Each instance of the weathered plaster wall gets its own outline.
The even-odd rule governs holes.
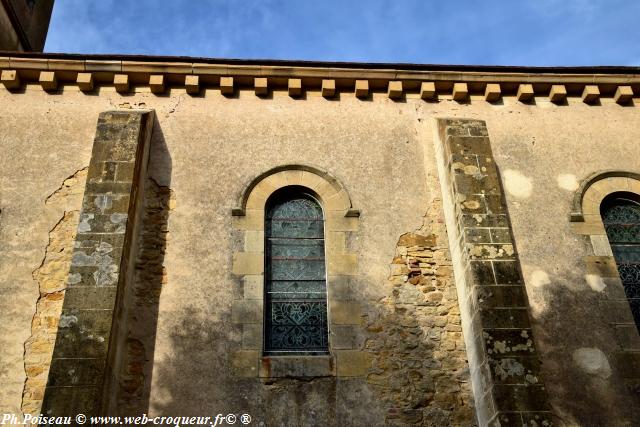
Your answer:
[[[583,257],[594,254],[587,236],[579,236],[571,230],[569,219],[571,201],[578,182],[597,170],[612,169],[635,171],[640,170],[640,160],[631,153],[640,135],[640,117],[637,107],[622,107],[607,99],[597,106],[584,105],[580,99],[568,98],[568,105],[556,105],[538,97],[533,104],[524,104],[512,98],[505,98],[495,105],[472,100],[468,105],[448,102],[421,105],[420,109],[424,115],[443,117],[461,117],[486,121],[495,158],[504,183],[516,246],[520,256],[529,302],[536,344],[542,358],[542,370],[552,406],[560,424],[630,425],[638,418],[639,396],[624,382],[631,366],[616,362],[616,355],[621,349],[616,340],[616,332],[610,322],[617,317],[605,300],[620,293],[621,285],[612,280],[603,291],[594,290],[586,280],[587,268]],[[585,349],[600,356],[597,362],[604,367],[595,371],[586,368]]]
[[[616,361],[616,353],[621,350],[611,321],[617,317],[606,303],[606,299],[620,294],[621,284],[612,282],[603,290],[593,289],[586,280],[587,271],[584,257],[593,254],[588,237],[576,235],[571,229],[568,218],[571,198],[578,182],[596,171],[606,169],[640,171],[640,159],[632,153],[640,135],[640,116],[637,109],[610,104],[594,108],[577,103],[568,108],[538,101],[538,106],[502,107],[501,114],[485,116],[494,147],[495,159],[502,172],[516,245],[519,251],[534,324],[534,332],[543,362],[543,371],[554,410],[566,423],[631,424],[640,417],[640,395],[628,387],[623,376],[630,367]],[[597,349],[603,366],[613,366],[610,376],[607,370],[594,372],[584,368],[581,356],[586,349]],[[508,123],[506,117],[514,117]]]
[[[638,107],[623,107],[604,99],[600,106],[589,106],[576,99],[559,106],[540,100],[529,106],[507,97],[493,106],[478,98],[462,104],[443,97],[438,103],[412,98],[394,102],[381,93],[363,102],[346,93],[330,101],[312,92],[299,101],[279,92],[264,100],[247,91],[226,99],[215,89],[195,98],[176,88],[166,97],[144,93],[120,95],[108,88],[100,89],[99,96],[83,94],[68,86],[62,94],[48,94],[35,86],[28,86],[25,93],[10,94],[0,87],[0,156],[3,172],[0,177],[0,242],[2,275],[0,317],[5,332],[2,337],[0,410],[18,411],[24,378],[23,346],[29,335],[39,288],[31,273],[42,263],[49,233],[65,209],[47,214],[43,201],[70,175],[88,164],[98,113],[115,107],[155,109],[157,114],[149,167],[150,178],[171,193],[172,209],[161,220],[167,223],[162,275],[154,263],[154,279],[161,281],[159,302],[150,297],[147,318],[156,334],[153,345],[132,335],[127,390],[136,397],[121,398],[153,414],[200,414],[204,412],[248,412],[256,419],[295,424],[319,418],[355,424],[381,425],[386,417],[381,400],[365,378],[343,379],[325,378],[303,383],[291,380],[262,384],[258,379],[232,378],[229,355],[240,346],[240,330],[231,323],[231,304],[240,292],[240,279],[231,273],[232,255],[243,244],[232,228],[231,209],[236,207],[243,187],[259,174],[281,164],[313,164],[340,179],[361,215],[359,228],[347,244],[350,252],[358,253],[357,292],[366,303],[364,326],[380,315],[379,306],[395,296],[388,277],[401,235],[421,229],[430,204],[439,197],[438,185],[428,185],[428,177],[438,176],[433,148],[435,117],[461,117],[486,121],[507,194],[507,201],[527,288],[538,347],[553,408],[567,424],[591,421],[602,424],[630,415],[631,401],[611,359],[611,375],[592,375],[572,355],[581,348],[599,348],[608,359],[616,343],[599,303],[602,295],[586,285],[583,258],[590,250],[585,238],[571,233],[568,218],[574,183],[598,169],[640,170],[640,161],[628,152],[640,135]],[[141,370],[147,386],[136,386]]]
[[[240,347],[240,330],[231,324],[231,305],[241,290],[241,279],[229,273],[232,252],[242,249],[239,235],[232,233],[231,209],[237,207],[243,187],[259,174],[281,164],[312,164],[340,180],[351,196],[354,208],[361,210],[359,231],[353,234],[347,250],[358,255],[358,270],[352,285],[361,301],[368,303],[387,296],[389,268],[399,236],[421,226],[426,209],[425,173],[422,167],[423,152],[415,133],[415,118],[400,104],[389,117],[388,104],[361,103],[352,98],[344,103],[311,96],[306,100],[293,100],[285,94],[278,94],[265,103],[250,94],[242,94],[240,99],[227,99],[215,94],[204,99],[184,97],[171,116],[157,115],[173,164],[170,187],[175,194],[176,206],[169,216],[169,239],[165,258],[168,280],[161,293],[150,406],[152,413],[197,413],[204,405],[217,411],[246,412],[270,424],[296,425],[313,423],[319,417],[331,424],[341,422],[381,426],[385,418],[385,410],[363,378],[320,378],[310,381],[274,380],[264,384],[256,378],[234,378],[231,374],[231,353]],[[217,107],[209,109],[199,107],[215,100]],[[230,393],[238,397],[233,400],[228,399]]]
[[[40,267],[33,272],[33,276],[39,285],[39,297],[31,326],[31,335],[25,343],[24,362],[26,378],[23,395],[22,412],[36,416],[40,412],[55,342],[67,284],[67,278],[71,264],[73,248],[78,225],[80,208],[65,212],[49,234],[49,242],[46,249],[46,254]],[[62,186],[44,200],[47,207],[57,205],[67,209],[81,204],[87,173],[86,167],[65,180]]]
[[[22,393],[25,383],[25,343],[31,335],[31,325],[40,291],[36,271],[45,259],[50,233],[64,216],[80,209],[81,197],[65,195],[67,202],[46,203],[47,199],[63,186],[66,179],[87,166],[98,112],[103,108],[93,109],[82,100],[53,97],[38,91],[28,91],[18,96],[10,96],[2,89],[0,98],[0,201],[0,329],[0,413],[20,413]],[[60,242],[63,247],[68,243]]]

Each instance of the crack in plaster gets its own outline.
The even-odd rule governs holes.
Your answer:
[[[62,184],[55,190],[46,197],[44,202],[46,206],[55,195],[57,197],[71,195],[64,192],[72,191],[72,188],[79,184],[78,179],[82,177],[82,184],[87,177],[81,176],[88,171],[88,166],[78,169],[78,170],[64,179]],[[83,192],[84,188],[81,189]]]
[[[22,394],[21,409],[22,414],[38,414],[41,406],[56,334],[66,286],[66,279],[69,269],[79,214],[79,210],[63,210],[62,215],[48,232],[48,240],[42,261],[31,273],[33,279],[37,284],[39,292],[31,322],[31,333],[23,345],[23,364],[25,375]],[[84,189],[88,167],[85,167],[68,176],[56,190],[46,197],[44,204],[49,206],[58,204],[62,207],[71,206],[80,206]]]

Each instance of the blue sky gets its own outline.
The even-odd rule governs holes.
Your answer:
[[[225,58],[299,59],[304,60],[509,65],[640,65],[640,0],[341,0],[56,0],[45,51],[72,53],[108,53],[199,56]]]

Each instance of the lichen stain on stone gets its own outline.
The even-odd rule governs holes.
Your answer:
[[[476,200],[470,200],[462,203],[464,207],[471,210],[475,210],[480,208],[481,206],[480,202]]]
[[[533,187],[532,180],[516,170],[508,169],[503,172],[503,176],[505,187],[508,193],[517,198],[521,199],[525,199],[530,197],[533,191]]]
[[[494,371],[499,378],[503,381],[510,377],[520,377],[525,374],[525,370],[524,366],[515,359],[509,358],[503,358],[495,362]]]
[[[523,330],[521,334],[521,338],[527,338],[527,342],[516,344],[511,343],[507,340],[494,340],[492,336],[487,332],[483,332],[483,337],[487,346],[487,354],[504,354],[510,352],[526,352],[533,353],[535,350],[532,339],[530,339],[527,331]]]
[[[539,382],[539,381],[538,377],[531,374],[527,374],[525,375],[525,379],[528,383],[533,384],[535,384]]]
[[[126,231],[126,225],[128,216],[127,214],[117,213],[112,213],[110,216],[110,222],[117,225],[118,226],[114,232],[117,233],[125,233]]]
[[[119,213],[112,213],[110,216],[110,221],[115,224],[122,224],[128,217],[128,215],[127,214]]]
[[[84,251],[76,251],[72,257],[72,265],[80,267],[83,266],[96,266],[96,259],[92,256],[87,255]]]
[[[108,254],[113,251],[113,246],[106,242],[100,242],[93,253],[89,255],[84,251],[74,251],[72,259],[72,266],[98,266],[109,263],[113,260]]]
[[[88,214],[83,214],[80,222],[78,227],[78,231],[83,233],[86,232],[90,232],[91,230],[91,226],[89,222],[90,220],[94,219],[94,214],[92,213],[86,213]]]
[[[509,245],[502,245],[502,251],[503,249],[507,257],[512,257],[515,253],[513,245],[507,244]]]
[[[73,325],[77,324],[78,320],[77,316],[73,315],[61,315],[59,321],[59,328],[68,328],[73,326]]]
[[[506,344],[506,341],[495,341],[493,344],[493,349],[489,349],[490,355],[492,351],[498,353],[505,353],[509,350]]]
[[[117,281],[118,266],[114,262],[113,258],[107,254],[102,254],[97,251],[90,255],[88,255],[84,252],[80,251],[76,251],[73,256],[72,265],[76,267],[90,266],[99,268],[95,271],[93,275],[96,285],[100,286],[111,285]]]
[[[99,267],[93,274],[94,281],[97,286],[103,286],[114,285],[118,279],[118,267],[115,263],[113,258],[109,255],[113,250],[112,244],[101,242],[94,252],[89,255],[84,251],[76,250],[73,254],[72,265],[78,267]]]
[[[101,342],[101,343],[105,341],[105,338],[102,336],[95,336],[92,334],[86,336],[87,339],[99,342]],[[81,333],[85,333],[87,331],[85,330],[81,330]]]
[[[466,175],[478,175],[480,174],[480,170],[477,166],[471,165],[466,165],[468,166],[464,166],[463,171]]]
[[[514,251],[513,246],[509,244],[501,245],[492,245],[472,244],[467,245],[471,259],[476,259],[480,258],[485,259],[492,259],[509,258],[514,255]]]
[[[516,359],[506,357],[508,358],[495,359],[491,360],[493,367],[493,371],[501,381],[505,381],[510,378],[518,382],[518,378],[524,378],[525,381],[531,384],[535,384],[539,382],[538,376],[532,375],[531,371],[526,369],[525,366]]]
[[[103,195],[98,195],[94,200],[94,204],[104,215],[104,211],[109,209],[112,208],[113,204],[113,196],[105,194],[101,194]]]
[[[98,246],[97,250],[99,253],[103,253],[105,254],[109,253],[113,251],[113,247],[110,243],[106,242],[100,242],[99,246]]]
[[[452,164],[452,168],[454,172],[463,171],[466,165],[464,163],[460,162],[455,162]]]
[[[97,286],[106,286],[115,285],[118,280],[118,266],[112,263],[112,264],[101,265],[98,270],[93,273],[93,277],[95,282]]]
[[[71,285],[76,284],[81,282],[82,276],[78,273],[73,273],[68,275],[67,284]]]

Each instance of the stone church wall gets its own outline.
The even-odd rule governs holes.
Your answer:
[[[638,399],[625,364],[607,300],[614,297],[619,282],[607,278],[605,288],[590,286],[585,258],[594,254],[590,239],[575,232],[569,220],[571,202],[581,180],[601,169],[640,171],[640,160],[632,151],[640,137],[640,117],[635,106],[622,106],[608,99],[590,106],[571,96],[560,106],[540,97],[526,104],[509,95],[492,104],[479,95],[461,103],[446,96],[427,102],[415,94],[396,101],[379,92],[363,101],[343,92],[338,98],[324,99],[319,91],[308,91],[302,99],[291,98],[286,91],[276,91],[263,100],[250,91],[238,91],[230,98],[214,88],[194,97],[179,88],[159,97],[143,87],[124,95],[107,86],[90,96],[71,86],[50,94],[29,83],[20,94],[0,88],[0,320],[4,330],[0,338],[0,412],[37,412],[39,372],[47,372],[47,362],[34,363],[34,338],[47,332],[42,324],[43,303],[50,297],[41,280],[44,267],[65,263],[64,254],[73,244],[73,223],[81,206],[82,182],[69,183],[69,177],[82,181],[82,170],[88,166],[99,113],[114,110],[155,110],[140,248],[137,255],[133,305],[119,381],[112,389],[120,414],[205,415],[202,408],[223,413],[248,413],[269,425],[332,424],[363,425],[473,425],[475,412],[468,369],[464,335],[445,221],[442,192],[435,149],[442,143],[436,119],[459,118],[485,121],[505,196],[527,296],[532,328],[551,409],[558,425],[631,425]],[[234,254],[246,252],[246,236],[237,228],[233,214],[249,182],[270,169],[291,164],[315,166],[340,182],[358,213],[357,226],[345,234],[344,253],[355,254],[355,262],[348,267],[352,309],[347,307],[351,337],[349,350],[363,354],[316,378],[242,376],[233,368],[258,359],[237,360],[248,338],[232,313],[246,291],[243,275],[233,271]],[[598,357],[596,369],[588,361]],[[49,253],[62,247],[60,255]]]

